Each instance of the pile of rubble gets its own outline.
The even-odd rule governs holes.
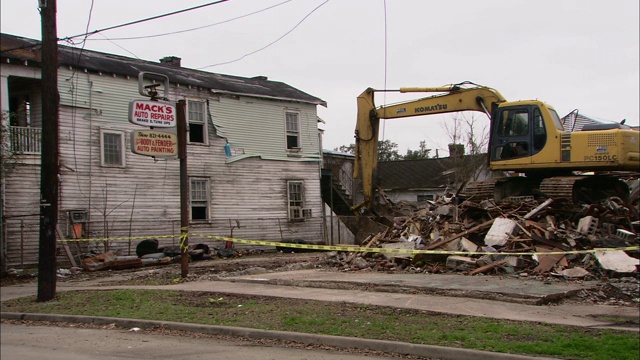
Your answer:
[[[159,247],[159,241],[156,239],[149,239],[140,241],[136,248],[136,255],[124,256],[118,255],[111,251],[100,253],[94,256],[88,256],[82,259],[80,268],[75,269],[88,271],[107,270],[118,270],[136,268],[144,266],[169,264],[180,261],[182,252],[180,246],[173,246]],[[189,248],[188,253],[191,260],[203,260],[212,258],[210,248],[205,244],[198,244]],[[72,273],[74,268],[71,268]]]
[[[404,203],[405,216],[393,217],[393,224],[384,231],[368,236],[361,246],[368,247],[415,250],[431,250],[427,253],[410,254],[406,251],[398,253],[372,252],[342,253],[334,258],[334,264],[346,271],[369,269],[384,271],[406,269],[416,272],[436,272],[455,271],[473,275],[483,273],[497,273],[516,274],[521,276],[552,275],[567,278],[584,278],[617,277],[631,274],[636,277],[640,263],[638,210],[617,198],[611,198],[598,204],[586,205],[575,205],[567,201],[549,199],[541,201],[529,197],[510,199],[497,203],[487,200],[477,203],[467,201],[457,204],[450,200],[429,203],[423,208],[411,208]]]

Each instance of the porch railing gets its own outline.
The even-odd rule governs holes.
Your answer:
[[[19,154],[41,154],[41,128],[33,127],[26,127],[12,126],[9,128],[10,134],[10,143],[12,152]]]

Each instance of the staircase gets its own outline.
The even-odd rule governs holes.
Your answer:
[[[321,176],[321,193],[323,201],[332,209],[334,213],[340,216],[353,216],[354,214],[351,208],[353,200],[350,194],[341,179],[340,174],[336,174],[330,169],[322,169]],[[344,174],[342,174],[342,178],[344,178]]]

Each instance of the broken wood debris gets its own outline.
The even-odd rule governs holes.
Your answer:
[[[521,198],[504,200],[498,203],[487,200],[477,203],[470,201],[454,204],[448,200],[430,201],[420,206],[404,202],[397,205],[403,215],[387,219],[393,225],[382,231],[367,235],[362,252],[352,252],[338,258],[337,264],[345,271],[368,269],[384,271],[403,269],[425,272],[457,271],[472,275],[484,273],[527,274],[551,274],[568,278],[605,277],[620,273],[625,274],[638,272],[640,265],[638,210],[633,206],[624,207],[624,203],[618,199],[608,199],[598,204],[580,205],[561,199],[542,199]],[[369,247],[403,249],[434,250],[433,254],[382,253],[366,252]]]
[[[143,266],[165,264],[180,261],[181,253],[180,246],[169,246],[162,248],[158,248],[158,240],[154,239],[140,241],[136,250],[136,255],[126,256],[119,256],[113,252],[109,251],[92,256],[86,256],[81,262],[82,269],[91,272],[101,270],[118,270],[136,268]],[[209,247],[204,244],[199,244],[189,248],[188,252],[192,260],[211,259]]]

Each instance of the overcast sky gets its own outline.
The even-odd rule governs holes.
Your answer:
[[[627,124],[638,125],[640,111],[639,0],[526,0],[442,1],[411,0],[231,0],[223,3],[153,21],[92,35],[84,48],[154,61],[169,55],[181,57],[183,66],[219,73],[250,77],[260,75],[289,84],[326,101],[328,108],[318,107],[318,114],[325,122],[324,148],[330,149],[352,143],[356,114],[356,97],[368,87],[396,89],[402,86],[434,86],[469,81],[496,88],[509,100],[539,99],[553,105],[562,117],[577,107],[581,113],[604,120],[617,121],[627,118]],[[95,0],[88,27],[91,31],[211,2],[207,0],[153,1]],[[451,121],[451,115],[385,121],[383,138],[398,143],[401,152],[418,148],[421,139],[445,156],[448,140],[443,124]],[[36,0],[1,0],[1,32],[41,40],[41,21]],[[91,0],[58,0],[58,38],[85,33],[89,19]],[[202,29],[166,36],[133,40],[116,40],[125,37],[147,36],[222,23]],[[398,97],[376,98],[377,105],[398,101]],[[269,7],[273,8],[239,19],[231,20]],[[487,117],[478,115],[481,124],[488,125]],[[420,95],[414,94],[405,99],[415,99]]]

